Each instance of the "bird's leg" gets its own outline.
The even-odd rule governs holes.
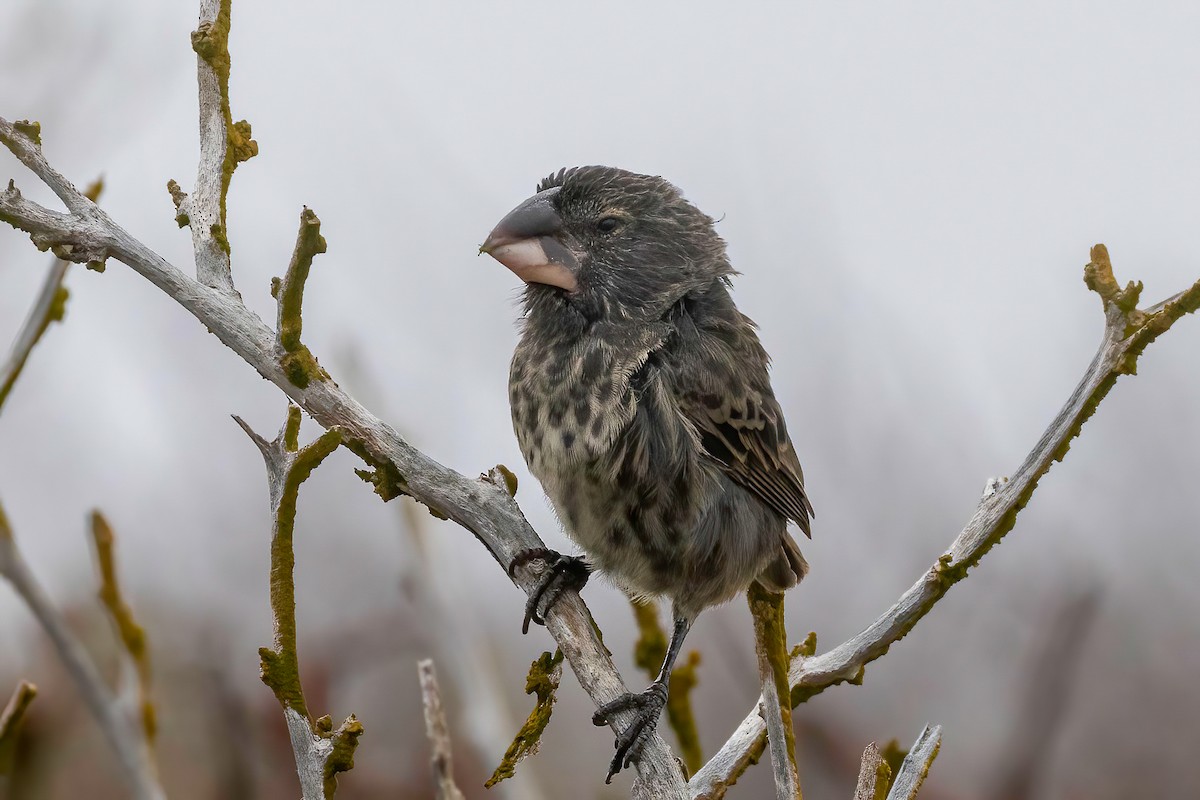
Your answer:
[[[608,725],[616,714],[629,709],[635,709],[638,715],[617,737],[615,744],[616,752],[610,764],[605,783],[611,782],[612,777],[638,759],[646,743],[653,734],[658,720],[667,700],[670,675],[685,638],[692,624],[692,618],[680,614],[676,609],[673,630],[664,661],[656,679],[641,693],[626,693],[599,707],[593,716],[593,723],[598,726]]]
[[[527,634],[531,620],[540,625],[545,625],[544,616],[566,589],[580,590],[587,584],[592,569],[582,557],[566,556],[547,548],[533,548],[519,552],[513,559],[508,568],[510,579],[514,574],[516,569],[534,560],[543,560],[547,566],[538,579],[538,584],[530,594],[526,603],[522,633]]]

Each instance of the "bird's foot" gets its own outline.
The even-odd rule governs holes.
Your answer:
[[[509,565],[508,574],[512,578],[516,569],[535,560],[543,560],[548,567],[539,576],[537,585],[528,597],[521,633],[527,634],[531,621],[541,625],[545,624],[544,616],[564,592],[569,589],[580,590],[587,584],[592,569],[583,558],[563,555],[547,548],[533,548],[519,552]]]
[[[610,783],[613,776],[639,759],[646,744],[654,734],[658,720],[667,701],[667,688],[665,682],[656,681],[641,693],[626,693],[601,706],[593,715],[593,723],[597,726],[608,725],[617,714],[630,709],[636,711],[636,717],[617,737],[615,744],[616,751],[609,768],[605,783]]]

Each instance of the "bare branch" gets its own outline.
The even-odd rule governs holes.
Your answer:
[[[37,686],[23,679],[18,685],[8,703],[0,714],[0,777],[8,775],[11,769],[21,726],[27,709],[37,694]],[[5,784],[0,781],[0,789]]]
[[[464,795],[454,782],[453,773],[450,734],[441,701],[441,695],[433,662],[430,658],[418,662],[418,670],[423,702],[427,736],[432,746],[431,762],[437,800],[464,800]]]
[[[1101,346],[1070,398],[1009,481],[992,481],[972,518],[943,555],[886,612],[855,637],[819,656],[793,658],[789,672],[792,704],[800,703],[836,684],[862,682],[866,665],[884,654],[920,620],[1013,527],[1018,513],[1029,502],[1042,476],[1067,453],[1071,442],[1121,375],[1136,373],[1136,360],[1146,347],[1181,317],[1200,308],[1200,281],[1165,301],[1145,309],[1135,308],[1141,286],[1132,282],[1122,291],[1114,278],[1106,247],[1097,244],[1085,269],[1085,281],[1103,300],[1106,321]],[[749,756],[767,733],[756,710],[750,712],[730,739],[691,782],[693,797],[721,798],[730,779],[744,770]]]
[[[436,512],[472,531],[505,570],[518,552],[545,546],[506,489],[503,476],[474,480],[447,468],[417,450],[340,388],[333,379],[322,376],[302,386],[296,385],[279,362],[274,333],[234,296],[211,291],[193,280],[114,223],[101,209],[89,209],[87,215],[55,214],[13,191],[0,193],[0,218],[23,230],[37,229],[43,241],[71,240],[94,247],[102,247],[172,297],[264,377],[276,384],[323,427],[342,427],[347,446],[377,470],[382,488],[411,495]],[[562,650],[585,691],[597,706],[628,691],[597,634],[590,614],[576,592],[565,592],[547,614],[547,629]],[[684,778],[663,739],[656,735],[643,750],[634,795],[651,791],[659,798],[685,798]],[[513,581],[527,594],[534,588],[543,563],[536,561],[517,571]],[[615,731],[631,723],[634,711],[617,714],[611,722]],[[32,163],[39,178],[48,167],[39,149]],[[7,142],[13,126],[0,117],[0,138]]]
[[[251,137],[251,125],[244,120],[233,123],[229,95],[230,59],[228,44],[231,21],[231,0],[201,0],[198,29],[191,36],[193,50],[197,53],[199,96],[200,156],[194,192],[190,199],[176,188],[172,195],[176,202],[177,219],[186,218],[191,229],[195,254],[197,279],[203,284],[227,294],[234,294],[226,217],[226,198],[233,173],[238,164],[258,154],[258,145]]]
[[[795,742],[787,677],[788,657],[783,613],[784,609],[783,594],[769,592],[756,581],[749,587],[748,600],[754,621],[756,646],[760,683],[763,687],[762,716],[766,724],[777,800],[801,800],[802,796],[795,753]]]
[[[342,443],[342,431],[334,426],[304,448],[298,446],[301,409],[289,403],[287,418],[277,437],[269,442],[256,433],[239,417],[233,417],[263,454],[267,470],[272,517],[270,597],[274,627],[273,647],[260,649],[261,679],[272,691],[283,708],[295,757],[304,800],[324,800],[333,796],[337,786],[336,775],[353,767],[353,754],[364,728],[352,714],[335,732],[328,716],[313,721],[306,704],[299,675],[295,605],[293,538],[299,487],[319,464]]]
[[[114,549],[115,538],[110,525],[98,510],[93,510],[91,517],[91,529],[96,551],[97,566],[101,581],[99,596],[102,603],[108,612],[127,657],[125,667],[133,672],[138,690],[139,712],[147,745],[152,744],[156,733],[156,713],[151,694],[151,664],[144,629],[135,619],[131,609],[123,599],[117,577]]]
[[[940,748],[941,736],[941,726],[925,726],[912,748],[904,759],[898,771],[887,796],[887,800],[913,800],[917,795]]]
[[[2,406],[24,366],[34,346],[52,322],[61,320],[65,312],[65,304],[68,294],[62,283],[71,262],[56,259],[46,277],[41,290],[14,343],[7,360],[0,368],[0,406]]]
[[[883,758],[877,745],[872,741],[865,749],[862,756],[860,771],[853,800],[885,800],[891,775],[890,767]]]
[[[165,796],[159,784],[141,728],[124,713],[118,700],[106,685],[84,647],[74,635],[35,579],[17,548],[7,519],[0,507],[0,574],[7,579],[49,636],[59,656],[104,735],[117,754],[127,780],[137,800],[163,800]]]

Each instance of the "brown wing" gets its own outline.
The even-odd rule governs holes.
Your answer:
[[[813,509],[806,494],[801,466],[788,435],[782,411],[771,389],[768,371],[769,358],[759,342],[752,321],[738,312],[724,290],[709,293],[704,303],[697,302],[676,318],[676,345],[671,354],[673,388],[682,414],[693,424],[706,454],[718,463],[731,480],[754,494],[785,518],[794,520],[809,537]]]
[[[802,468],[788,436],[782,411],[767,385],[764,392],[738,381],[737,370],[726,373],[726,387],[711,385],[710,391],[681,396],[681,409],[696,428],[705,452],[716,461],[733,481],[755,494],[781,515],[795,521],[806,536],[811,536],[810,526],[813,510],[804,488]]]

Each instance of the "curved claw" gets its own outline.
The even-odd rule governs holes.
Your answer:
[[[614,715],[629,709],[636,709],[637,715],[630,725],[619,733],[614,743],[616,751],[610,763],[605,783],[609,784],[614,776],[623,769],[629,767],[639,759],[646,744],[655,733],[656,727],[667,697],[666,684],[654,682],[642,694],[626,693],[603,705],[593,715],[593,724],[601,727],[610,723]]]
[[[565,556],[547,548],[532,548],[520,552],[513,559],[508,568],[510,579],[514,574],[516,569],[535,560],[544,560],[548,568],[541,574],[537,585],[527,599],[521,633],[527,634],[531,621],[540,625],[545,625],[544,615],[567,588],[582,589],[587,583],[591,570],[583,558],[572,556]]]

